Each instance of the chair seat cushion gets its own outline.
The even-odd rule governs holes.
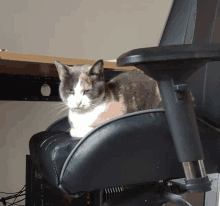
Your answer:
[[[65,193],[70,195],[76,193],[118,186],[151,182],[155,181],[182,178],[185,176],[181,165],[178,161],[166,117],[163,109],[156,109],[146,111],[136,112],[119,117],[105,123],[96,128],[81,140],[73,138],[66,132],[52,132],[46,131],[35,134],[30,140],[29,145],[32,161],[48,182],[59,188]],[[219,132],[205,123],[197,117],[198,125],[205,156],[204,162],[206,167],[207,173],[214,173],[219,171],[220,140],[218,140]]]

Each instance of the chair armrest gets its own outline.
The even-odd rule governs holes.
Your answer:
[[[123,54],[117,58],[117,66],[135,66],[144,71],[148,75],[157,80],[159,80],[161,75],[166,74],[172,78],[178,78],[185,74],[184,78],[187,78],[198,69],[194,69],[194,71],[188,72],[193,68],[197,67],[197,68],[202,66],[206,63],[210,61],[220,61],[220,44],[185,44],[183,45],[175,45],[163,46],[147,48],[142,48],[129,51]]]
[[[175,146],[179,161],[182,162],[186,178],[187,187],[190,188],[190,192],[206,192],[211,190],[211,183],[206,175],[205,168],[203,163],[204,155],[195,116],[193,109],[192,102],[188,101],[189,91],[187,87],[186,80],[189,77],[200,68],[210,61],[220,61],[220,44],[206,44],[173,45],[149,48],[136,49],[123,54],[117,59],[117,66],[135,66],[145,72],[149,76],[157,80],[162,99],[166,113],[167,118]],[[193,171],[192,175],[189,171]],[[193,174],[198,174],[197,176]]]

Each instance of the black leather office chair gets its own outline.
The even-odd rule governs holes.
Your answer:
[[[66,132],[69,126],[67,117],[62,118],[50,126],[46,131],[35,134],[30,140],[30,153],[33,163],[46,180],[66,194],[76,198],[87,192],[99,191],[100,199],[96,201],[95,205],[159,205],[170,202],[180,205],[191,205],[177,194],[187,192],[206,192],[210,190],[210,182],[206,174],[219,173],[220,169],[220,99],[218,94],[220,86],[220,33],[220,22],[218,17],[220,13],[218,0],[174,0],[170,14],[161,39],[159,47],[138,49],[130,51],[120,56],[117,60],[118,66],[134,65],[158,81],[165,109],[155,109],[128,114],[107,122],[99,126],[81,140],[74,139]],[[193,110],[192,103],[187,99],[190,87],[196,100],[196,108]],[[111,188],[116,195],[110,198],[102,198],[106,188]],[[113,189],[123,185],[123,191],[118,192]]]

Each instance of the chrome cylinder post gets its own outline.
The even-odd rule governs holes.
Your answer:
[[[186,178],[187,179],[192,179],[204,177],[208,176],[206,174],[206,173],[204,165],[203,160],[197,160],[199,161],[186,162],[182,162],[183,167]]]

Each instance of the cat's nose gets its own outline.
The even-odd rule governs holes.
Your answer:
[[[82,101],[78,102],[75,104],[79,107],[81,105]]]

